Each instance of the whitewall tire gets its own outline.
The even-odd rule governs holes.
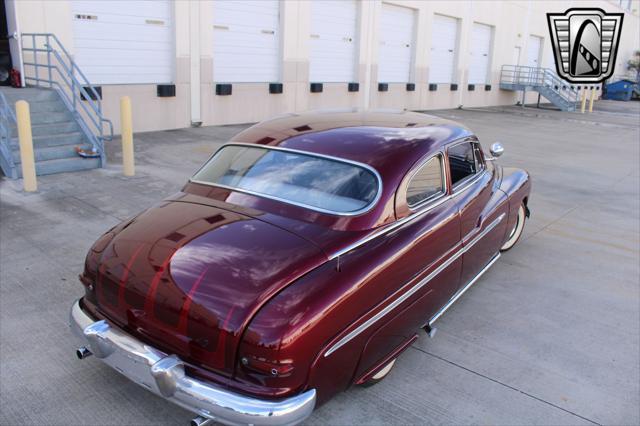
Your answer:
[[[512,229],[510,230],[508,239],[500,249],[502,251],[506,251],[512,248],[517,242],[522,235],[526,219],[526,208],[523,202],[518,209],[516,221]]]
[[[393,367],[397,359],[393,359],[388,363],[380,370],[368,380],[361,385],[367,387],[372,386],[378,383],[384,379],[389,374]]]

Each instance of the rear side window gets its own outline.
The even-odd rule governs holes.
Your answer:
[[[356,214],[370,208],[375,201],[381,185],[378,176],[369,168],[360,164],[296,151],[278,150],[262,146],[248,146],[228,145],[221,148],[193,177],[192,181],[228,188],[320,211],[336,214]]]
[[[451,181],[453,186],[467,178],[477,173],[479,159],[476,159],[476,151],[473,144],[470,142],[464,142],[453,146],[448,149],[448,154],[451,171]]]
[[[442,157],[437,155],[426,162],[412,177],[407,188],[407,203],[410,208],[413,208],[444,193],[444,187],[442,161]]]

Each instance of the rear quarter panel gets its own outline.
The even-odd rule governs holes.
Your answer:
[[[394,348],[412,335],[449,299],[457,284],[460,272],[460,262],[455,261],[425,286],[383,317],[329,356],[324,357],[324,351],[344,336],[381,310],[442,263],[445,254],[455,252],[460,243],[459,226],[454,202],[424,215],[423,220],[412,222],[384,236],[379,237],[352,251],[317,268],[285,289],[267,304],[254,318],[246,331],[239,353],[239,358],[248,353],[260,357],[267,357],[277,351],[278,359],[293,363],[294,369],[288,378],[252,377],[266,386],[288,387],[291,393],[308,388],[316,388],[320,403],[348,386]],[[366,344],[368,348],[365,357],[360,359]],[[367,344],[373,333],[378,333],[376,337]]]

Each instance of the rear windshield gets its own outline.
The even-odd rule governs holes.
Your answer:
[[[379,179],[373,171],[362,165],[316,155],[258,146],[248,146],[228,145],[221,148],[191,179],[195,182],[216,185],[303,206],[320,211],[339,214],[353,214],[362,212],[374,203],[379,190]]]

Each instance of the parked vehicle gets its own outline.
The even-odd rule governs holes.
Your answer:
[[[180,192],[103,234],[89,251],[81,278],[86,294],[71,307],[71,326],[84,343],[77,353],[81,359],[93,354],[141,386],[197,414],[196,425],[211,419],[230,424],[294,424],[308,417],[314,408],[350,386],[377,383],[387,375],[401,353],[416,339],[421,328],[433,335],[435,322],[523,233],[530,190],[529,175],[523,170],[501,167],[494,162],[504,149],[495,143],[488,158],[471,131],[459,124],[424,114],[350,111],[287,115],[249,127],[215,152]]]

